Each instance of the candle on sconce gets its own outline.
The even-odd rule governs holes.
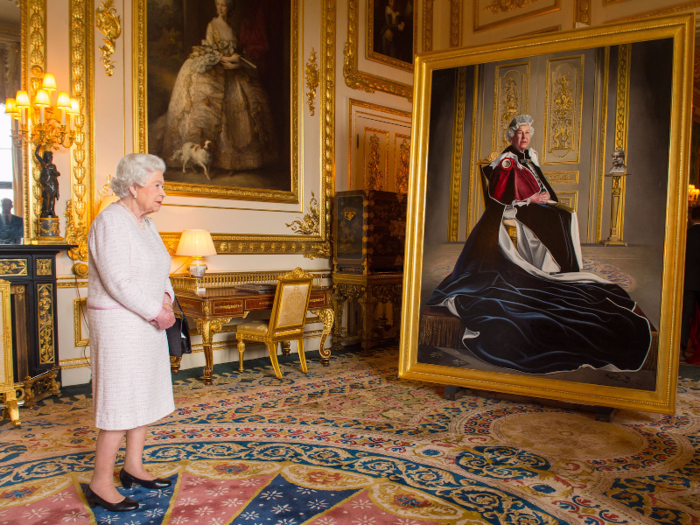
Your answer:
[[[45,121],[45,109],[50,106],[50,101],[48,93],[43,88],[37,92],[36,99],[36,104],[40,109],[40,122],[43,124]]]
[[[16,107],[20,110],[21,116],[21,122],[23,126],[26,125],[28,116],[27,114],[30,106],[30,102],[28,94],[26,91],[21,91],[21,90],[17,92],[16,101]]]
[[[66,111],[71,111],[71,102],[68,93],[60,92],[58,96],[57,102],[57,106],[61,111],[62,121],[62,125],[65,126],[66,124]]]

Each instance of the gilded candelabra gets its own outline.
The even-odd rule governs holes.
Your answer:
[[[12,138],[15,145],[20,148],[24,143],[31,144],[35,147],[40,147],[45,151],[52,149],[56,150],[60,147],[70,148],[75,140],[74,120],[80,112],[80,106],[77,99],[69,97],[68,93],[59,92],[54,103],[52,99],[53,93],[56,89],[56,81],[52,74],[46,73],[43,78],[42,87],[32,96],[26,91],[17,91],[15,98],[8,98],[5,102],[5,113],[11,115],[13,121]]]

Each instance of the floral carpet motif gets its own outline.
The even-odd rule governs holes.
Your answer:
[[[293,360],[281,364],[285,377],[278,381],[265,363],[240,375],[229,365],[217,365],[214,385],[205,387],[196,379],[175,382],[176,412],[151,427],[144,455],[151,473],[173,480],[171,488],[151,491],[140,487],[119,490],[142,504],[136,512],[114,513],[88,507],[82,494],[91,476],[95,438],[89,396],[55,399],[21,412],[22,427],[14,430],[6,421],[0,428],[0,525],[21,524],[214,525],[235,524],[258,525],[427,525],[700,524],[700,383],[681,380],[675,417],[617,410],[611,423],[596,422],[590,413],[469,396],[453,401],[444,400],[440,386],[397,379],[398,348],[389,347],[365,357],[347,352],[333,356],[330,368],[309,360],[309,375],[301,374]]]

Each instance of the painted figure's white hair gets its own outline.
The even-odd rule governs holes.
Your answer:
[[[129,195],[129,187],[133,184],[140,186],[144,186],[147,180],[153,172],[160,171],[165,172],[166,166],[163,160],[155,155],[138,153],[133,153],[123,157],[119,162],[117,166],[115,175],[110,182],[110,187],[116,196],[122,198]]]
[[[533,125],[534,120],[530,115],[522,114],[515,117],[510,123],[508,128],[505,133],[506,139],[510,142],[515,134],[521,126],[526,125],[530,127],[531,136],[533,136],[535,131]]]

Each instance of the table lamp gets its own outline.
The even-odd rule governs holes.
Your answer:
[[[179,256],[189,256],[191,259],[188,268],[191,278],[201,279],[205,274],[207,267],[202,257],[216,255],[216,250],[211,236],[209,230],[197,229],[187,229],[182,233],[176,253]]]

